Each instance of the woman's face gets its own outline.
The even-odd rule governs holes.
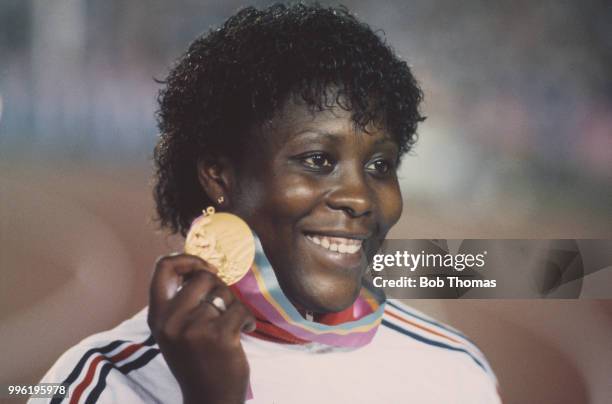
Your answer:
[[[306,106],[290,101],[284,109],[261,129],[260,143],[255,147],[237,172],[235,185],[230,194],[232,211],[245,219],[260,239],[284,293],[298,308],[321,313],[341,311],[352,304],[358,295],[367,265],[380,246],[388,231],[399,219],[402,209],[402,201],[396,174],[396,163],[398,159],[398,145],[386,131],[373,129],[366,133],[355,128],[350,118],[350,113],[338,108],[312,114]]]

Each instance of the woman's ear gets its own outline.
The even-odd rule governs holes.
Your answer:
[[[198,160],[197,167],[198,179],[203,189],[211,201],[219,208],[227,208],[231,201],[229,196],[232,192],[232,188],[235,184],[234,179],[235,174],[233,166],[227,157],[203,157]]]

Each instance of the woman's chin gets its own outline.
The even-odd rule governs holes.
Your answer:
[[[350,288],[345,282],[340,288],[337,286],[333,287],[323,287],[319,284],[317,288],[311,288],[296,299],[297,305],[301,309],[319,313],[331,313],[340,312],[351,306],[355,301],[359,295],[361,284],[354,283]]]
[[[362,278],[365,271],[365,266],[346,270],[332,270],[322,267],[315,262],[308,262],[304,265],[289,267],[292,270],[282,270],[288,267],[280,265],[273,267],[280,287],[284,294],[293,305],[301,312],[307,311],[321,314],[341,312],[351,306],[359,296],[362,286]],[[304,262],[296,258],[296,262]]]

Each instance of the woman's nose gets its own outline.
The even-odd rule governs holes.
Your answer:
[[[373,198],[372,191],[366,182],[363,174],[352,171],[339,176],[336,183],[328,195],[327,202],[328,206],[337,210],[342,210],[352,217],[358,217],[368,215],[372,212],[373,206]]]

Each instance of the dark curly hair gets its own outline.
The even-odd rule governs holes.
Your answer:
[[[198,182],[196,166],[197,160],[207,153],[220,153],[238,160],[247,147],[249,137],[256,136],[257,129],[283,106],[290,96],[300,96],[313,111],[326,109],[337,105],[350,112],[354,124],[363,130],[370,124],[381,125],[397,140],[402,155],[414,144],[417,125],[423,119],[418,108],[423,96],[407,64],[398,58],[384,40],[367,25],[357,20],[347,9],[303,4],[288,5],[276,4],[261,10],[250,7],[241,10],[221,26],[196,39],[171,70],[159,94],[158,124],[161,133],[154,155],[156,169],[154,193],[160,224],[184,235],[193,219],[207,206],[212,204]]]

